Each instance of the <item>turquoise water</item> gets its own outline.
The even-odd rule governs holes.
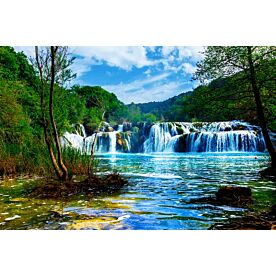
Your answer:
[[[2,214],[8,213],[0,219],[0,228],[5,229],[120,229],[207,229],[213,224],[243,215],[247,209],[224,206],[214,206],[210,204],[197,203],[193,201],[199,198],[212,195],[223,185],[239,185],[251,187],[255,204],[251,208],[261,210],[276,203],[276,187],[275,182],[261,179],[258,172],[269,164],[267,155],[259,153],[203,153],[197,154],[193,153],[163,154],[110,154],[98,155],[100,174],[116,171],[120,173],[129,180],[129,184],[122,189],[117,195],[89,198],[82,196],[63,202],[32,200],[24,201],[16,200],[14,208],[9,211],[2,210]],[[11,200],[2,199],[1,209],[6,207],[13,203],[14,196],[10,196]],[[22,212],[21,208],[27,205],[34,206],[31,212]],[[52,210],[65,216],[57,219],[52,215]],[[15,216],[20,216],[10,221],[5,219]],[[13,186],[19,185],[19,180]]]

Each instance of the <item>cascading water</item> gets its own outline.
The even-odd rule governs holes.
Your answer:
[[[176,122],[176,123],[168,122],[170,123],[158,123],[153,125],[150,130],[148,139],[144,143],[144,152],[175,152],[179,151],[192,152],[218,152],[241,151],[246,152],[265,151],[265,144],[259,128],[244,122],[234,121],[232,122],[195,123]],[[181,142],[186,144],[182,146],[182,150],[179,150]]]
[[[245,122],[235,121],[230,122],[197,123],[177,122],[169,122],[155,123],[150,126],[146,124],[141,124],[136,127],[137,131],[133,133],[128,129],[123,125],[118,125],[116,131],[110,131],[110,126],[105,133],[105,129],[97,133],[96,153],[110,153],[114,154],[118,151],[123,152],[143,152],[147,153],[156,152],[232,152],[239,151],[246,152],[265,151],[265,144],[259,127],[251,125]],[[95,133],[91,136],[86,137],[85,129],[81,124],[76,129],[76,133],[70,133],[66,132],[61,139],[63,146],[70,146],[79,150],[84,153],[89,154],[96,135]]]
[[[109,153],[116,153],[116,137],[117,131],[112,131],[114,132],[109,132],[109,137],[110,141],[109,148]]]
[[[118,125],[118,127],[117,131],[108,132],[109,138],[109,153],[113,153],[112,154],[116,153],[117,136],[117,133],[119,133],[123,132],[123,125]]]
[[[262,138],[252,131],[242,130],[238,131],[216,132],[205,132],[197,133],[199,132],[191,133],[187,136],[186,145],[187,151],[194,152],[216,152],[239,151],[253,152],[258,151],[264,151],[265,146]]]
[[[110,131],[106,132],[102,131],[95,133],[90,136],[86,136],[85,129],[83,125],[72,125],[75,129],[76,133],[72,133],[66,132],[64,134],[61,138],[62,147],[69,146],[78,150],[85,154],[90,154],[91,150],[93,144],[95,139],[97,139],[95,148],[97,153],[112,153],[112,154],[116,153],[117,143],[117,133],[123,132],[123,125],[118,125],[117,131]],[[127,151],[130,151],[131,146],[130,145],[130,137],[127,135],[126,139],[124,139],[126,146]]]
[[[181,135],[175,135],[174,137],[173,135],[166,145],[165,150],[163,151],[168,152],[175,152],[176,150],[177,145],[179,142],[179,138],[180,140]]]
[[[117,132],[123,132],[123,124],[119,125],[118,126]]]
[[[149,137],[144,143],[144,152],[160,152],[164,151],[168,142],[171,138],[171,135],[169,131],[168,126],[167,124],[161,124],[157,123],[152,126],[150,130]]]
[[[130,136],[127,136],[127,139],[125,140],[127,148],[127,152],[131,152],[131,145]]]
[[[75,129],[77,134],[83,137],[86,137],[87,136],[86,133],[84,126],[81,124],[77,124],[79,125],[73,125],[73,126]]]

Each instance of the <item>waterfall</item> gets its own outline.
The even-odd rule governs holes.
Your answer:
[[[157,123],[152,126],[150,130],[149,137],[144,143],[144,151],[147,152],[161,152],[165,150],[172,136],[169,130],[169,128],[168,123]]]
[[[258,136],[254,131],[241,130],[239,131],[215,132],[203,132],[199,133],[197,132],[187,135],[186,143],[186,147],[187,151],[194,152],[222,152],[237,151],[248,152],[265,151],[265,144],[261,135]]]
[[[110,143],[109,144],[109,153],[116,153],[116,137],[117,131],[115,131],[107,133],[109,134]]]
[[[84,141],[84,137],[78,134],[71,133],[67,132],[65,132],[63,136],[60,140],[61,140],[61,145],[62,147],[67,146],[69,146],[76,149],[80,151],[83,151]]]
[[[177,122],[169,122],[155,123],[151,125],[145,123],[136,125],[136,130],[133,132],[123,124],[117,126],[117,131],[110,131],[111,127],[106,123],[106,128],[97,133],[97,141],[95,149],[97,153],[109,153],[113,154],[117,152],[143,152],[147,153],[158,152],[247,152],[266,151],[265,143],[260,128],[245,122],[237,121],[229,122],[214,122],[210,123],[206,122],[201,123]],[[74,125],[75,129],[75,133],[65,132],[61,140],[62,147],[69,146],[75,148],[85,154],[90,154],[92,145],[96,135],[86,136],[85,130],[82,125]]]
[[[167,152],[176,152],[176,147],[179,141],[179,138],[182,136],[180,135],[176,135],[172,137],[171,138],[168,142],[166,146],[164,151]]]
[[[265,151],[265,144],[259,127],[251,125],[245,122],[233,121],[232,122],[192,123],[183,122],[157,123],[151,126],[148,138],[143,144],[144,152],[177,152],[181,137],[185,137],[186,144],[184,146],[186,152],[220,152],[241,151],[246,152]]]
[[[120,132],[123,132],[123,124],[119,125],[118,126],[118,130],[116,131]]]
[[[118,124],[118,128],[117,131],[108,132],[109,138],[109,150],[108,152],[113,154],[116,153],[117,136],[117,133],[119,133],[123,132],[123,124],[119,125]]]
[[[130,152],[131,152],[131,145],[130,136],[127,136],[127,139],[125,140],[127,148],[127,151]]]

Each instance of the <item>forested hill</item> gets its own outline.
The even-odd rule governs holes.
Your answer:
[[[172,117],[171,110],[170,112],[169,107],[175,104],[178,99],[182,98],[191,94],[192,92],[190,91],[188,92],[182,93],[178,95],[163,101],[159,101],[155,102],[141,103],[136,104],[140,109],[142,113],[152,113],[159,117],[163,117],[164,118],[168,117]]]
[[[203,85],[199,86],[190,92],[184,93],[169,99],[162,102],[154,102],[139,104],[134,104],[128,105],[129,110],[136,108],[140,110],[142,114],[153,114],[157,120],[170,121],[215,121],[244,120],[253,123],[258,123],[257,117],[256,106],[253,93],[252,94],[250,83],[244,80],[244,73],[242,72],[230,77],[215,79],[207,85]],[[274,80],[263,84],[260,90],[265,114],[269,129],[276,131],[276,100],[275,93],[276,89]],[[269,74],[275,74],[275,70]]]
[[[125,105],[117,99],[116,95],[109,92],[98,86],[75,86],[69,89],[61,87],[56,87],[54,109],[59,131],[62,133],[70,128],[71,124],[82,123],[92,132],[96,129],[102,120],[115,124],[125,121],[133,122],[180,121],[211,121],[244,120],[257,124],[257,117],[254,97],[249,83],[243,79],[243,71],[236,75],[226,78],[217,79],[206,85],[200,86],[193,90],[168,99],[164,101]],[[42,135],[41,121],[39,94],[37,90],[37,74],[23,53],[16,53],[12,47],[0,47],[0,104],[2,108],[0,112],[0,138],[4,136],[9,138],[26,134]],[[270,129],[276,130],[276,112],[275,81],[271,81],[263,84],[261,88],[261,93],[266,119]],[[264,73],[272,76],[272,80],[276,79],[276,70]],[[8,115],[10,110],[13,110],[12,115]]]

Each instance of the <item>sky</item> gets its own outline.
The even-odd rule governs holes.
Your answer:
[[[81,46],[79,47],[69,47],[70,53],[76,58],[72,67],[73,72],[77,74],[77,78],[69,84],[72,85],[76,84],[83,85],[100,86],[108,91],[113,93],[117,96],[119,100],[127,104],[132,102],[137,103],[142,103],[154,101],[162,101],[184,92],[190,91],[198,85],[197,81],[192,81],[192,75],[196,68],[196,63],[203,58],[203,47],[181,46],[90,46]],[[16,51],[22,51],[29,57],[34,55],[34,47],[15,47]]]

